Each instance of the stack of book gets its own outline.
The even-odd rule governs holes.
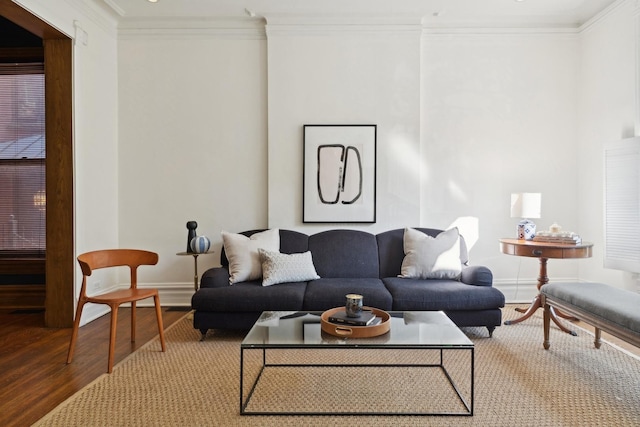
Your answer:
[[[362,310],[360,317],[351,317],[347,316],[346,311],[338,311],[330,316],[328,317],[328,321],[332,323],[345,325],[356,326],[373,326],[381,323],[381,318],[376,316],[372,311]]]
[[[580,236],[572,232],[562,232],[540,231],[539,233],[538,231],[532,241],[537,242],[553,243],[562,244],[570,244],[577,245],[582,243],[582,240]]]

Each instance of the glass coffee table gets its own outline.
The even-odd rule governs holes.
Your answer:
[[[474,400],[474,343],[442,312],[390,312],[390,331],[382,335],[370,338],[354,338],[333,336],[321,330],[320,316],[323,312],[264,312],[242,342],[240,352],[240,414],[245,415],[449,415],[472,416]]]

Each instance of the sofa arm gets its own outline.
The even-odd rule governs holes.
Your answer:
[[[483,286],[492,286],[493,279],[493,275],[490,269],[484,266],[467,266],[462,269],[460,280],[463,283],[472,285]]]
[[[229,281],[230,277],[229,271],[227,267],[215,267],[207,270],[202,274],[200,281],[200,287],[204,288],[225,287],[230,285]]]

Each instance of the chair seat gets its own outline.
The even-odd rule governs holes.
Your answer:
[[[132,301],[136,301],[152,297],[157,294],[157,289],[123,289],[94,296],[87,297],[88,302],[104,304],[118,303]]]

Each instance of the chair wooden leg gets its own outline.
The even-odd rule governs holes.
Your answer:
[[[131,342],[135,342],[136,332],[136,301],[132,301],[131,304]]]
[[[161,344],[162,352],[166,352],[166,347],[164,335],[161,306],[158,294],[154,295],[154,300],[158,327],[160,340]]]
[[[115,350],[116,337],[117,325],[117,321],[119,305],[112,305],[111,308],[111,314],[110,337],[109,345],[108,366],[108,373],[111,373],[113,369],[114,356]]]
[[[79,325],[81,318],[81,316],[85,302],[79,300],[76,312],[76,316],[74,320],[73,330],[68,351],[67,364],[71,363],[74,355],[76,342],[77,342],[77,338],[79,329]]]

